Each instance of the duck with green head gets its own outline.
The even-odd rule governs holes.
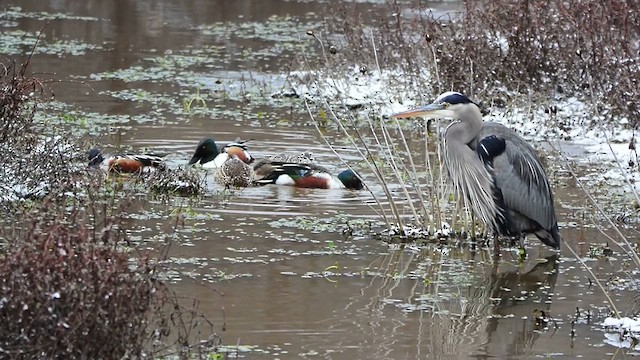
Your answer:
[[[219,168],[228,160],[233,157],[235,157],[246,164],[250,163],[254,160],[248,151],[246,143],[249,140],[242,140],[238,139],[235,141],[220,147],[215,142],[213,138],[207,138],[200,141],[188,165],[199,165],[205,168]]]
[[[325,168],[315,164],[287,163],[271,163],[272,169],[260,179],[256,181],[259,184],[268,184],[285,185],[306,188],[335,189],[342,189],[361,190],[364,186],[360,176],[352,169],[343,170],[337,175],[333,175]]]

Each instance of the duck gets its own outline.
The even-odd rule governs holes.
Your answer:
[[[236,187],[234,188],[249,187],[254,185],[255,173],[253,167],[246,163],[237,156],[236,155],[232,155],[218,167],[214,173],[214,180],[227,188]]]
[[[260,173],[261,177],[254,181],[258,184],[269,184],[284,185],[305,188],[332,189],[340,189],[361,190],[365,187],[360,177],[353,169],[347,169],[342,171],[336,175],[331,174],[329,170],[319,165],[312,163],[283,163],[269,162],[268,167],[269,171]],[[259,168],[260,168],[267,167],[267,163]],[[259,170],[254,170],[256,174]]]
[[[268,157],[268,161],[271,163],[288,163],[307,164],[311,164],[315,162],[315,158],[314,158],[312,153],[308,151],[298,153],[296,152],[284,152],[279,154],[273,155]]]
[[[233,157],[237,158],[246,164],[253,162],[253,158],[248,151],[248,148],[246,144],[249,140],[245,140],[235,139],[237,140],[219,148],[213,138],[206,138],[199,142],[193,155],[187,165],[199,165],[204,168],[219,168],[228,160]]]
[[[139,173],[149,169],[166,170],[166,165],[162,156],[150,154],[116,154],[106,155],[97,147],[89,150],[88,153],[89,167],[96,167],[106,172],[119,173]]]
[[[314,163],[315,160],[311,152],[286,152],[264,158],[256,159],[249,154],[246,142],[239,139],[220,148],[211,137],[200,141],[193,156],[189,162],[190,165],[199,164],[204,168],[217,169],[214,173],[214,180],[227,188],[236,187],[236,188],[270,184],[294,186],[298,187],[332,189],[336,188],[361,190],[363,186],[361,179],[353,170],[344,170],[335,177],[326,169]]]
[[[314,160],[312,154],[309,152],[298,153],[287,152],[259,159],[251,158],[249,164],[232,152],[225,161],[218,167],[214,173],[214,180],[218,183],[228,188],[233,187],[248,187],[258,185],[263,185],[257,182],[272,174],[280,164],[293,162],[301,164],[311,164]]]

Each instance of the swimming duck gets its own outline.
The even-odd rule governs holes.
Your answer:
[[[198,164],[205,168],[218,168],[233,156],[245,163],[248,164],[252,162],[254,158],[249,154],[247,145],[245,144],[247,141],[237,139],[236,141],[227,144],[222,147],[218,147],[213,138],[208,138],[200,141],[196,148],[194,154],[188,164],[191,165]]]
[[[307,164],[311,164],[315,162],[315,158],[311,152],[306,151],[301,153],[291,152],[286,152],[275,155],[270,156],[266,159],[272,163],[288,163]]]
[[[235,155],[232,155],[218,167],[214,174],[215,181],[228,188],[231,187],[248,187],[253,185],[255,175],[253,167],[242,160]]]
[[[353,170],[349,169],[340,172],[337,176],[332,174],[325,168],[312,163],[307,164],[295,163],[277,163],[271,162],[269,172],[265,174],[254,182],[258,184],[267,184],[286,185],[304,188],[339,189],[345,189],[360,190],[364,187],[361,179]],[[259,170],[254,170],[257,174]]]
[[[106,155],[98,148],[91,148],[88,153],[89,167],[97,167],[106,172],[127,173],[134,173],[141,172],[146,169],[151,168],[162,170],[166,168],[163,158],[160,156],[149,154],[118,154]]]
[[[227,153],[226,157],[216,156],[214,162],[220,161],[214,176],[215,181],[226,187],[247,187],[255,185],[275,184],[309,188],[321,188],[326,189],[343,188],[359,190],[363,188],[362,180],[351,170],[346,170],[335,176],[326,169],[313,163],[314,159],[310,152],[297,153],[287,152],[265,158],[256,159],[248,155],[246,144],[235,142],[221,149]],[[207,143],[206,147],[211,148],[211,143]],[[238,146],[244,151],[239,151]],[[245,159],[249,159],[248,163]]]
[[[260,159],[251,158],[251,164],[246,163],[233,153],[217,169],[214,174],[215,181],[226,187],[247,187],[255,185],[259,185],[257,181],[263,179],[275,170],[277,164],[296,161],[301,164],[309,164],[314,160],[310,152],[302,153],[284,153]]]

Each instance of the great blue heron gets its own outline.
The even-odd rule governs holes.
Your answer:
[[[496,236],[496,243],[498,234],[521,237],[532,232],[545,244],[559,250],[561,241],[556,218],[552,190],[541,163],[533,148],[510,129],[500,124],[491,122],[483,122],[479,106],[459,92],[445,92],[429,105],[392,115],[397,118],[424,116],[435,118],[448,118],[453,120],[444,131],[444,152],[445,164],[457,194],[472,208],[475,214]]]

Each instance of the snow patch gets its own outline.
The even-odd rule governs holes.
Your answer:
[[[618,319],[619,318],[608,317],[603,321],[602,325],[605,329],[605,343],[618,348],[625,348],[633,350],[640,350],[640,318],[632,318],[626,317]]]
[[[401,70],[391,71],[379,71],[354,64],[345,73],[333,74],[329,75],[321,72],[300,71],[291,73],[289,81],[296,94],[314,102],[339,103],[350,109],[365,108],[369,110],[375,110],[382,114],[389,114],[401,111],[417,105],[416,99],[420,99],[426,91],[417,87],[418,83],[428,83],[429,76],[426,70],[419,74],[420,81],[408,79]],[[393,88],[390,84],[396,84]]]

